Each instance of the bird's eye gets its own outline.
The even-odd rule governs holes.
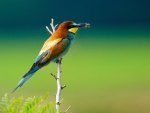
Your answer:
[[[68,29],[73,28],[75,26],[71,24],[71,25],[68,26]]]

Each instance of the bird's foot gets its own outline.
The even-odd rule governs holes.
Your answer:
[[[61,59],[56,60],[56,63],[62,64],[62,59],[64,58],[59,58]]]

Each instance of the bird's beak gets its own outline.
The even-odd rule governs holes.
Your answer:
[[[86,28],[90,28],[90,24],[86,23],[81,23],[77,24],[73,24],[69,30],[70,32],[75,33],[77,32],[78,28],[82,27]]]
[[[76,24],[75,27],[79,27],[90,28],[90,24],[88,23],[78,23],[80,24]]]

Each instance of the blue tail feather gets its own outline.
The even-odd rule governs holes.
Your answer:
[[[39,69],[37,65],[36,67],[32,68],[32,70],[31,70],[23,76],[23,78],[19,81],[17,86],[16,87],[12,92],[13,93],[14,92],[25,83],[28,79],[32,77],[35,72]]]

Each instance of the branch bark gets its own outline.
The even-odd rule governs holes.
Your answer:
[[[60,113],[60,106],[61,92],[62,88],[61,81],[61,58],[57,63],[57,87],[56,100],[56,113]]]
[[[56,100],[56,113],[60,113],[60,107],[61,93],[62,89],[66,87],[66,85],[62,86],[61,83],[61,64],[62,58],[58,60],[57,65],[57,76],[55,76],[55,75],[51,73],[52,76],[56,79],[57,83],[57,87]],[[47,31],[52,35],[56,30],[56,28],[58,24],[54,25],[54,20],[52,17],[50,25],[52,30],[49,29],[47,25],[46,27]]]

